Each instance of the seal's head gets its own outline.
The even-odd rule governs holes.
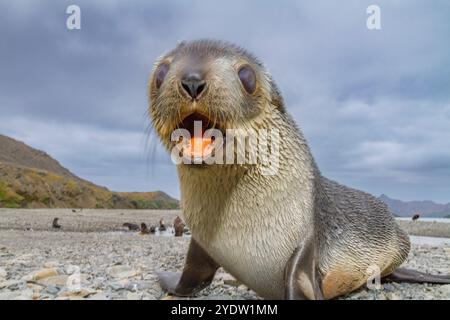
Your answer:
[[[264,117],[275,109],[279,112],[284,112],[282,99],[274,82],[262,64],[253,56],[244,50],[234,45],[223,42],[207,40],[200,40],[189,42],[182,42],[175,49],[161,57],[156,63],[149,84],[149,95],[150,101],[149,112],[156,131],[167,148],[171,149],[176,143],[170,140],[172,132],[177,129],[187,129],[193,137],[194,121],[201,121],[201,128],[202,132],[212,128],[220,130],[224,135],[226,129],[237,129],[260,128],[264,127]]]

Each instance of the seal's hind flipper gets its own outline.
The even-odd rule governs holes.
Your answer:
[[[383,278],[382,277],[382,282],[395,282],[418,283],[422,283],[443,284],[450,284],[450,275],[433,275],[424,273],[409,269],[403,268],[398,268],[391,274]]]
[[[170,272],[159,272],[158,274],[161,287],[169,293],[178,296],[191,296],[208,286],[213,280],[215,273],[219,266],[197,242],[193,239],[191,239],[184,268],[182,273]]]
[[[311,237],[310,237],[298,246],[286,265],[284,278],[285,284],[285,299],[294,300],[313,299],[322,300],[323,296],[320,284],[321,283],[320,276],[315,263],[315,259],[314,244]]]

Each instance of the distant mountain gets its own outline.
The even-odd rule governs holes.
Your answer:
[[[390,209],[395,215],[403,217],[409,217],[417,213],[425,217],[446,217],[450,216],[450,203],[446,204],[438,204],[432,201],[403,201],[390,198],[384,194],[383,194],[378,198],[388,205]]]
[[[78,177],[65,168],[57,161],[44,152],[30,147],[22,142],[0,135],[0,207],[21,208],[86,208],[147,209],[175,209],[179,207],[179,202],[162,192],[147,192],[125,193],[113,192],[104,187],[99,186]]]

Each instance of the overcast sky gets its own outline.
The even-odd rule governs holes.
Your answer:
[[[323,174],[342,183],[378,195],[382,193],[404,200],[421,199],[450,202],[450,1],[360,1],[204,1],[0,1],[0,132],[47,152],[75,174],[116,191],[139,191],[162,190],[176,197],[180,197],[175,168],[154,135],[147,139],[149,121],[145,116],[147,105],[146,85],[154,60],[163,53],[173,48],[179,40],[210,38],[232,41],[248,49],[265,62],[281,89],[289,110],[302,128]],[[81,30],[69,31],[66,27],[66,7],[74,3],[81,7]],[[377,3],[381,8],[381,30],[369,31],[366,27],[366,7]]]

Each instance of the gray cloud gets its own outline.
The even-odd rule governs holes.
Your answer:
[[[47,151],[80,176],[116,190],[142,190],[161,189],[178,197],[178,188],[175,169],[154,137],[146,148],[146,83],[154,60],[181,40],[210,37],[232,41],[249,49],[263,60],[276,79],[285,97],[288,108],[303,129],[323,173],[341,182],[377,194],[384,193],[403,199],[429,199],[448,202],[450,191],[450,45],[449,2],[435,0],[432,5],[421,1],[376,1],[382,9],[382,31],[368,31],[365,25],[366,7],[374,1],[318,1],[277,3],[272,1],[199,1],[137,1],[130,3],[119,1],[75,1],[82,8],[82,31],[68,31],[65,27],[65,8],[74,1],[21,1],[0,4],[2,39],[0,43],[0,115],[0,131]]]

